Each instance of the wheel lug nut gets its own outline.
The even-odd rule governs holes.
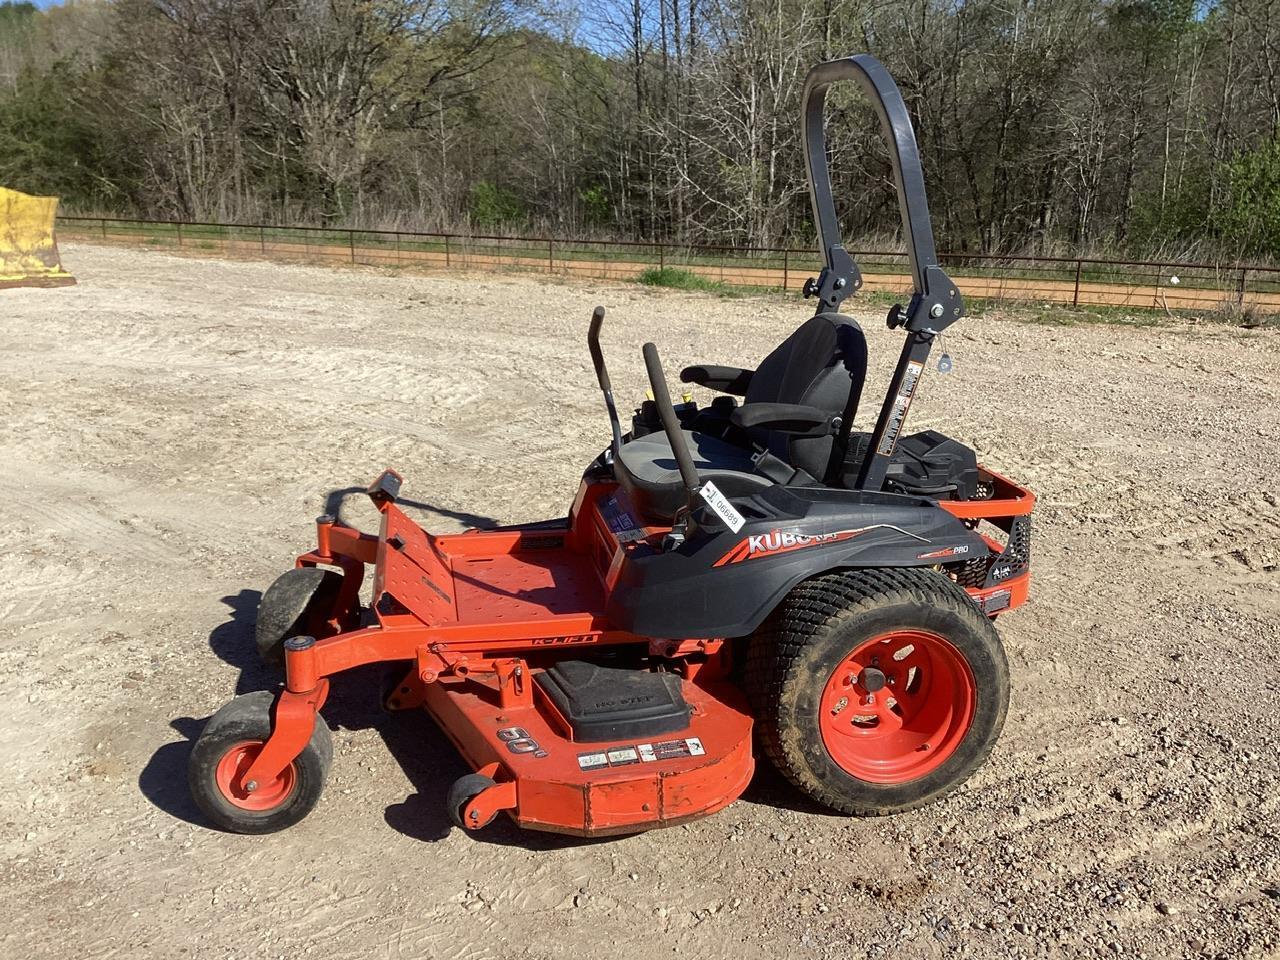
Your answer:
[[[258,784],[255,780],[251,780],[244,784],[244,788],[246,792],[252,793],[258,789]]]

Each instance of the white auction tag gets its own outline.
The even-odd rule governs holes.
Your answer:
[[[745,519],[711,481],[706,481],[699,490],[699,495],[719,518],[735,533],[739,532],[745,523]]]

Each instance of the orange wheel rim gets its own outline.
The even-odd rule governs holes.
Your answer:
[[[218,763],[215,772],[215,779],[220,792],[229,803],[241,809],[260,812],[274,809],[285,801],[292,793],[296,784],[295,766],[291,763],[277,779],[261,783],[252,791],[245,789],[243,777],[258,755],[264,745],[262,741],[243,741],[230,746]]]
[[[917,779],[937,769],[953,754],[970,730],[976,705],[976,685],[967,661],[953,645],[934,632],[898,629],[862,643],[836,667],[826,683],[820,703],[819,728],[828,754],[845,772],[861,780],[883,784],[901,784]]]

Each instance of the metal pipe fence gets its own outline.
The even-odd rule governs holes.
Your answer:
[[[234,255],[396,267],[531,270],[563,276],[615,280],[635,279],[648,269],[679,268],[726,286],[795,291],[822,266],[816,251],[774,247],[520,236],[158,220],[112,217],[60,216],[60,232],[65,236]],[[1217,264],[1165,261],[947,253],[939,255],[943,265],[967,299],[1179,310],[1213,310],[1229,307],[1280,312],[1280,268],[1253,264]],[[881,250],[850,250],[864,273],[864,292],[894,296],[911,290],[910,270],[904,253]]]

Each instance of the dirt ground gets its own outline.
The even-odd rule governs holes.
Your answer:
[[[336,733],[333,778],[315,813],[287,833],[232,837],[203,827],[185,792],[185,759],[204,718],[235,693],[271,684],[252,654],[251,626],[259,592],[311,542],[313,516],[390,465],[434,528],[563,514],[584,465],[608,440],[583,338],[593,304],[611,308],[605,339],[620,400],[642,393],[641,341],[655,339],[670,371],[698,359],[751,365],[808,314],[801,303],[775,297],[731,300],[525,276],[429,276],[201,259],[66,243],[63,259],[81,280],[73,289],[0,291],[0,681],[0,851],[0,957],[655,958],[1126,956],[1280,956],[1280,508],[1280,333],[1204,326],[1044,326],[995,317],[965,319],[945,339],[956,370],[926,377],[910,426],[938,428],[976,446],[984,461],[1037,490],[1033,603],[1001,620],[1014,680],[1006,731],[990,763],[951,799],[915,813],[869,822],[817,810],[767,768],[728,811],[682,828],[594,843],[520,832],[503,822],[474,837],[449,829],[441,801],[463,765],[426,717],[380,712],[377,674],[354,675],[325,710]],[[879,392],[897,349],[878,311],[864,314]],[[353,495],[343,516],[370,527],[372,509]]]

